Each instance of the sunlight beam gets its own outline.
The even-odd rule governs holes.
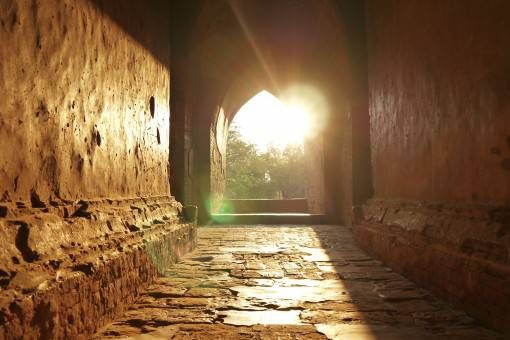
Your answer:
[[[241,135],[244,140],[256,146],[259,151],[264,151],[271,147],[282,149],[289,145],[303,145],[304,140],[311,132],[312,123],[310,113],[302,106],[297,103],[286,104],[268,92],[262,91],[249,100],[239,111],[236,115],[232,123],[238,128]]]

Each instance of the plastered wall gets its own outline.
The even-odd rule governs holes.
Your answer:
[[[305,196],[307,200],[307,204],[308,212],[316,214],[324,214],[324,154],[322,138],[318,137],[311,140],[306,140],[304,144],[304,153],[306,161],[305,166],[306,179],[305,188]]]
[[[487,326],[510,333],[510,302],[500,297],[509,295],[510,203],[510,40],[509,2],[501,0],[481,1],[474,0],[430,1],[408,0],[366,1],[368,48],[369,105],[372,171],[375,195],[359,209],[355,209],[354,236],[361,247],[393,269],[451,302]]]
[[[508,203],[510,198],[510,61],[510,23],[507,19],[510,12],[510,2],[502,0],[480,1],[475,0],[455,1],[386,0],[367,2],[369,61],[371,143],[374,183],[377,197],[437,201],[451,203]]]
[[[217,116],[210,133],[210,149],[211,173],[210,177],[211,193],[208,208],[210,212],[218,212],[226,190],[226,184],[227,152],[228,124],[223,108],[219,108]]]
[[[169,57],[169,23],[156,20],[163,4],[135,1],[128,5],[122,1],[3,0],[0,4],[0,200],[65,199],[162,195],[168,194],[169,113],[169,91],[170,75],[164,59]],[[158,45],[157,53],[151,53],[147,46]],[[109,16],[109,9],[116,17]]]

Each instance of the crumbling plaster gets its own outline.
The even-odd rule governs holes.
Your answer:
[[[90,1],[31,1],[5,0],[0,5],[0,58],[2,62],[0,66],[0,143],[2,150],[0,157],[0,194],[2,199],[26,200],[35,195],[41,200],[110,197],[125,197],[169,194],[167,165],[169,149],[169,69]],[[143,21],[151,8],[145,13],[129,13],[130,25],[143,29]],[[169,29],[161,26],[161,44],[169,44]]]

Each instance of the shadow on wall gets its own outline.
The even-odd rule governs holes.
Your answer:
[[[169,44],[162,44],[161,40],[170,35],[170,20],[171,2],[163,0],[152,0],[148,1],[144,0],[120,1],[98,0],[89,0],[97,9],[107,16],[141,45],[165,66],[170,70],[170,57]]]

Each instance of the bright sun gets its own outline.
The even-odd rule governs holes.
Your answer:
[[[238,128],[243,139],[255,145],[259,151],[265,151],[269,146],[273,146],[282,149],[289,145],[302,145],[305,137],[310,133],[311,127],[311,121],[310,114],[302,107],[296,104],[285,104],[267,91],[262,91],[256,95],[245,104],[241,108],[234,118],[233,122]]]

